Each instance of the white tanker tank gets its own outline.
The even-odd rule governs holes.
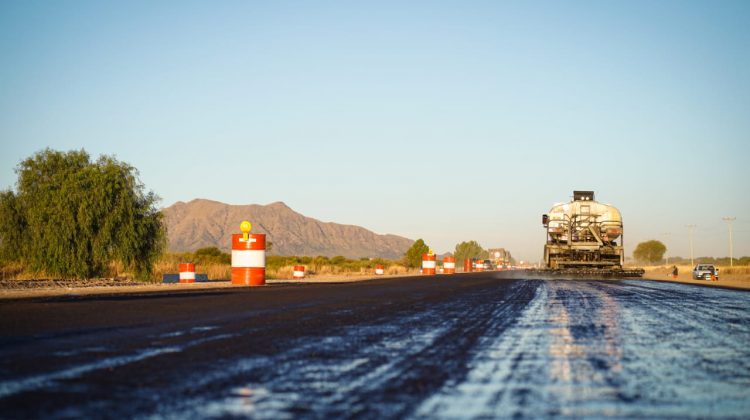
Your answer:
[[[624,261],[623,236],[623,226],[621,212],[615,207],[594,201],[594,191],[574,191],[573,202],[553,205],[548,214],[543,215],[543,224],[547,232],[547,240],[544,250],[544,259],[547,269],[556,270],[572,270],[584,272],[588,274],[611,273],[625,275],[642,275],[642,270],[623,271]]]

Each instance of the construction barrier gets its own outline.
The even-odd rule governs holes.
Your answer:
[[[484,270],[484,264],[482,260],[476,260],[474,266],[474,271],[479,272],[483,272]]]
[[[451,256],[448,256],[444,257],[443,262],[444,274],[454,274],[455,272],[455,257]]]
[[[196,280],[195,265],[194,263],[179,263],[179,283],[195,283]]]
[[[303,279],[305,276],[305,267],[303,266],[294,266],[293,273],[293,278],[296,279]]]
[[[464,262],[464,272],[472,272],[472,263],[471,259],[465,259]]]
[[[382,265],[376,265],[375,268],[375,274],[378,275],[383,275],[384,273],[384,266]]]
[[[436,255],[431,253],[426,253],[428,254],[423,254],[422,263],[422,275],[436,275]]]
[[[167,284],[180,284],[180,277],[179,273],[164,273],[162,276],[162,283]],[[218,279],[216,280],[209,280],[207,274],[195,273],[195,283],[218,282],[224,282],[225,280]]]
[[[247,239],[243,239],[243,234],[232,234],[231,268],[232,284],[255,286],[265,285],[265,261],[266,239],[265,234],[247,234]]]

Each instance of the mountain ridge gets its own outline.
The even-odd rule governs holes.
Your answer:
[[[376,257],[393,259],[400,258],[414,241],[394,234],[377,234],[361,226],[321,221],[298,213],[281,200],[264,205],[257,204],[235,205],[208,199],[197,198],[188,202],[178,201],[162,210],[167,228],[168,250],[172,252],[186,252],[205,247],[215,246],[225,251],[230,249],[231,233],[239,233],[239,224],[243,219],[253,222],[253,233],[265,233],[268,239],[273,245],[269,253],[276,255],[285,255],[332,256],[341,255],[349,258]]]

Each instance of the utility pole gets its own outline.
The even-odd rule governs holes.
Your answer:
[[[685,226],[689,229],[690,246],[691,266],[692,267],[694,267],[694,257],[693,236],[693,231],[696,226],[695,224],[690,224]]]
[[[667,267],[669,263],[668,254],[668,248],[667,246],[667,250],[665,253],[665,265],[667,265]],[[670,237],[671,233],[672,232],[665,232],[661,234],[668,238]],[[666,242],[666,239],[665,240]]]
[[[732,222],[737,219],[735,218],[737,217],[724,217],[721,219],[728,223],[729,239],[729,249],[730,263],[730,267],[733,267],[733,241]]]

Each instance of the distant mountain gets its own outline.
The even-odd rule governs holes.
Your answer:
[[[393,259],[400,258],[412,244],[412,240],[394,235],[380,235],[358,226],[324,222],[301,215],[282,202],[277,202],[266,205],[232,205],[204,199],[196,199],[187,203],[178,202],[162,210],[165,217],[168,233],[168,249],[173,252],[193,251],[200,248],[214,246],[226,251],[231,249],[231,233],[240,233],[239,225],[242,220],[249,220],[253,225],[252,233],[266,233],[268,241],[273,242],[271,254],[278,255],[334,256],[341,255],[349,258],[378,257]]]

